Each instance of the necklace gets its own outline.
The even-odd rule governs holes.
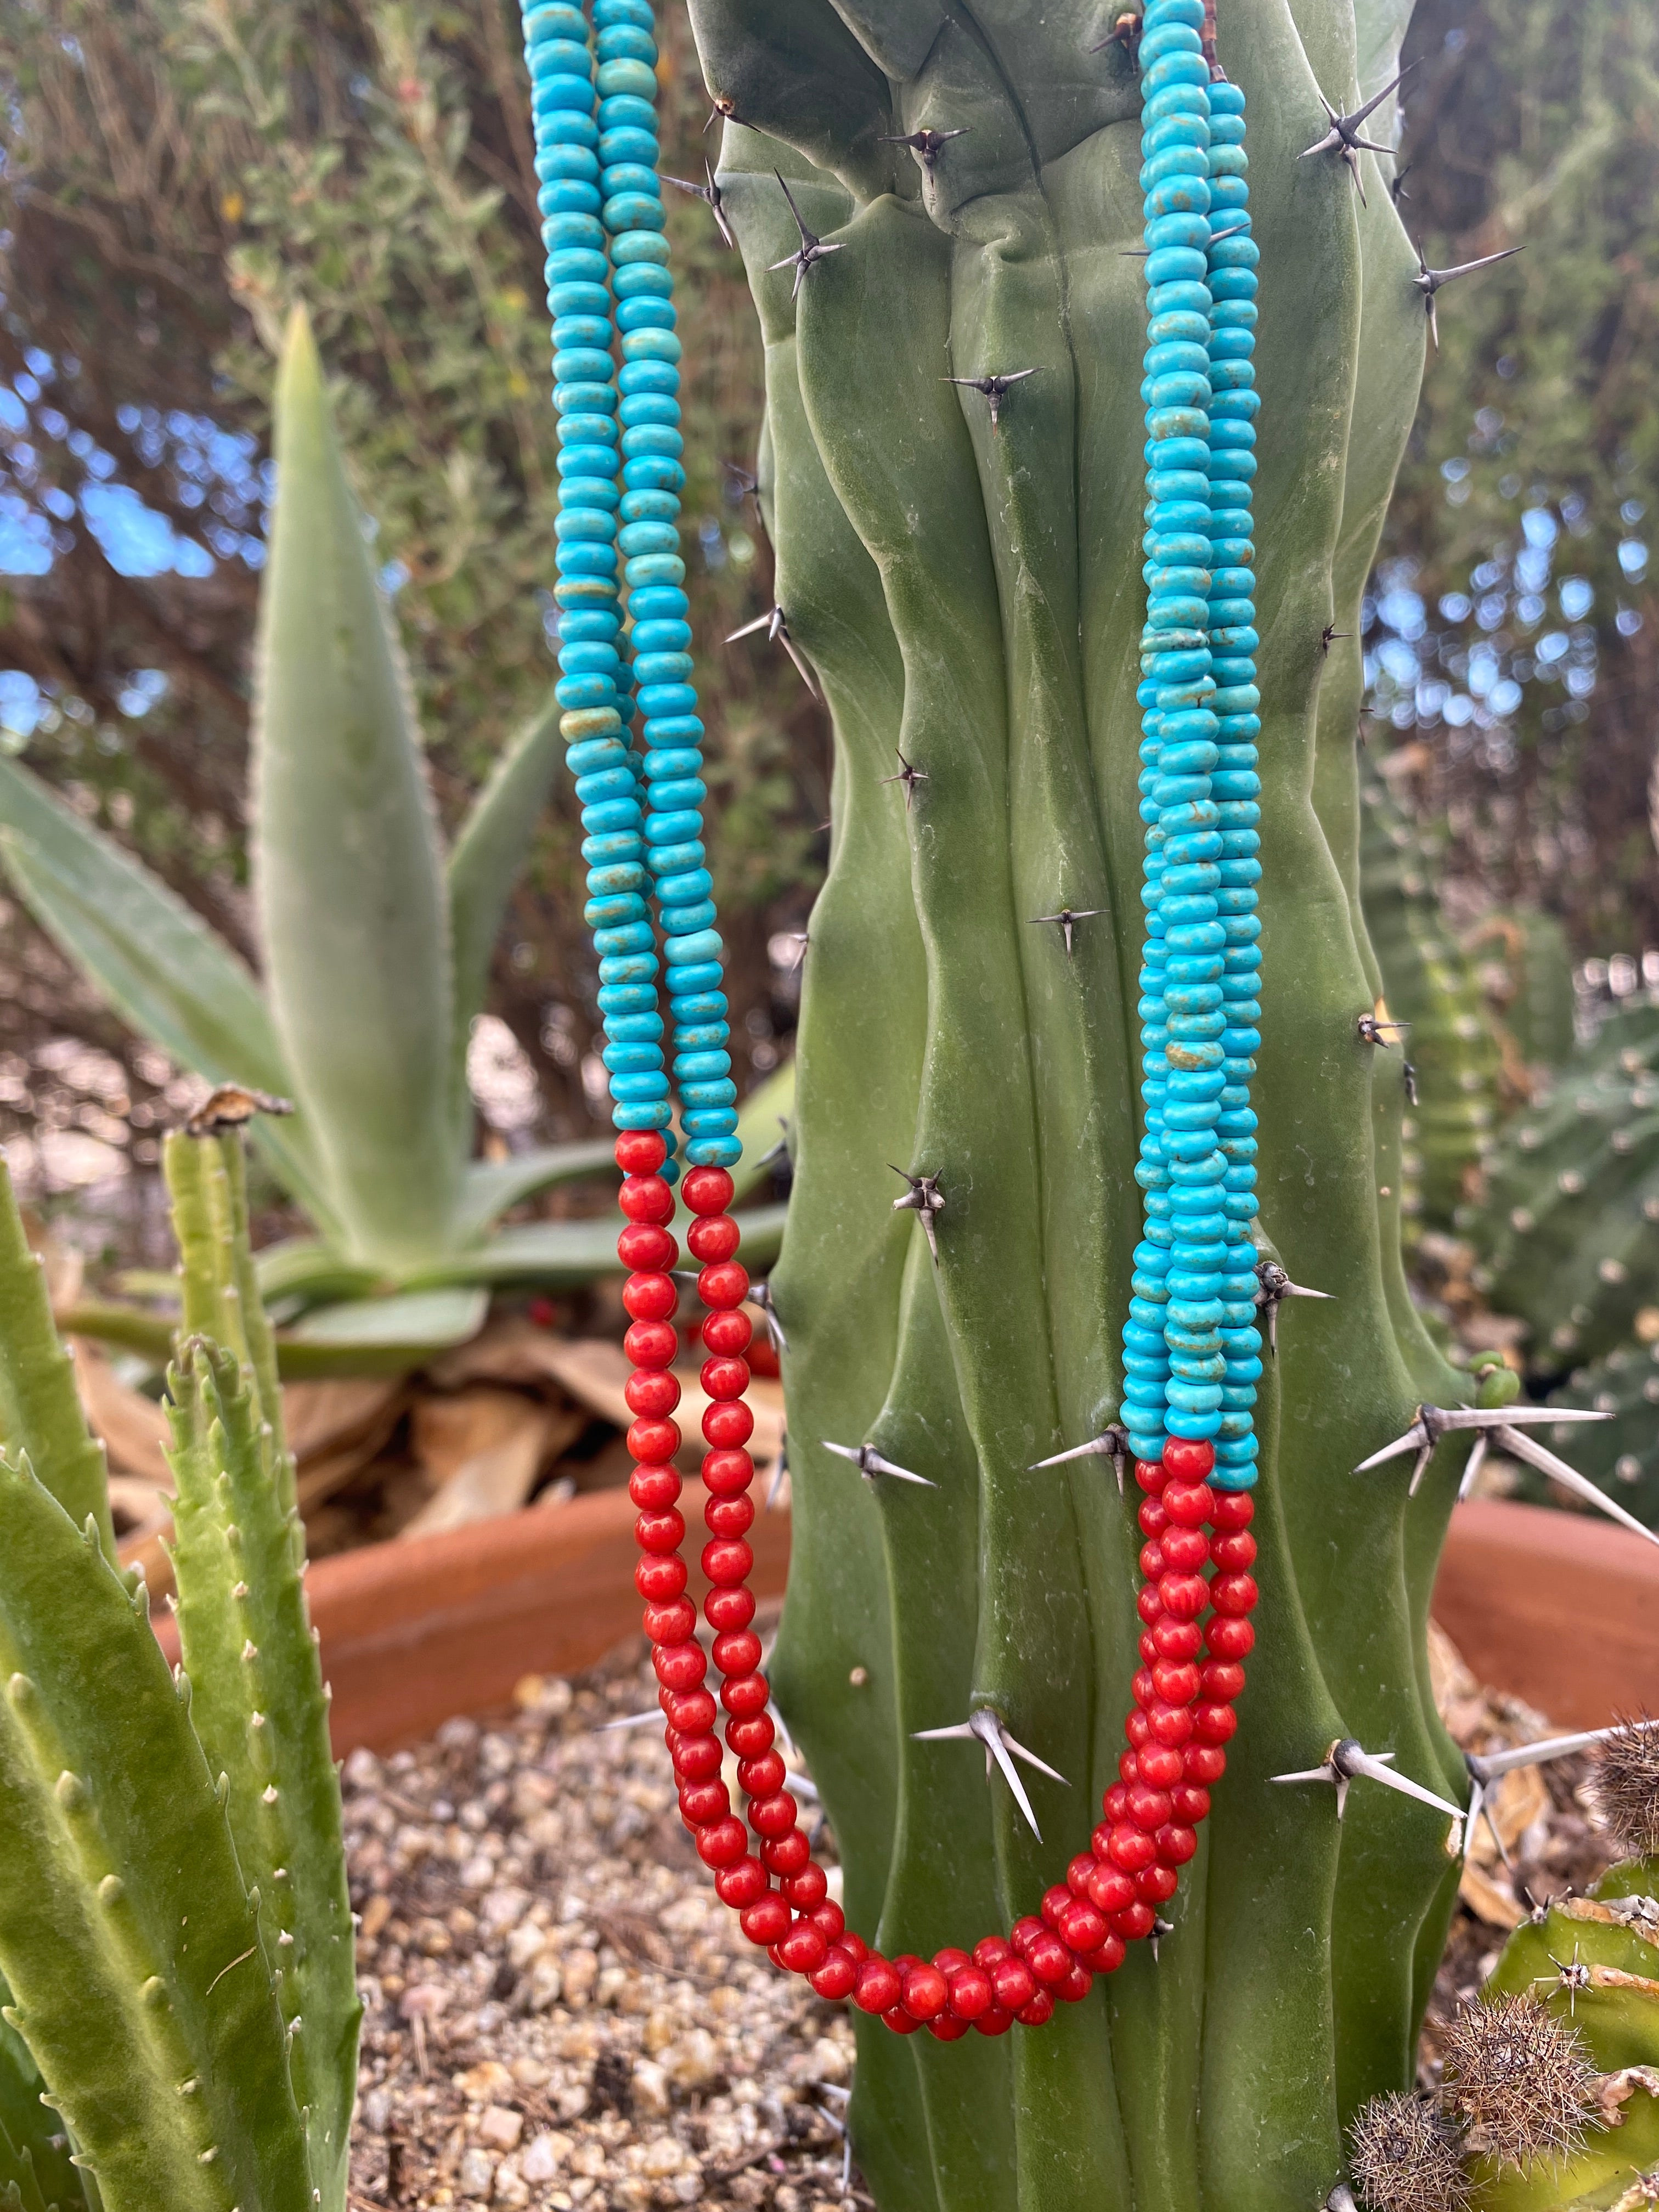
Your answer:
[[[561,722],[581,812],[621,1184],[637,1569],[683,1819],[748,1939],[823,1995],[944,2040],[1041,2024],[1158,1930],[1224,1765],[1253,1633],[1254,1385],[1260,1375],[1250,1079],[1257,1037],[1257,719],[1250,517],[1256,247],[1249,237],[1243,94],[1214,69],[1204,0],[1147,0],[1139,40],[1148,322],[1145,363],[1147,612],[1139,690],[1147,933],[1141,977],[1144,1227],[1124,1334],[1123,1437],[1140,1493],[1140,1656],[1117,1782],[1104,1795],[1103,1820],[1033,1913],[966,1950],[886,1958],[847,1928],[785,1789],[751,1595],[748,1293],[729,1170],[739,1157],[719,933],[701,830],[705,791],[679,538],[678,343],[658,171],[651,0],[592,0],[592,28],[580,6],[529,0],[525,11],[561,440],[557,550]],[[714,1640],[705,1654],[687,1586],[678,1473],[676,1182],[702,1308],[706,1621]],[[722,1713],[744,1809],[733,1811],[715,1728]],[[684,1171],[672,1129],[670,1072],[681,1103]],[[673,1033],[665,1065],[663,991]]]

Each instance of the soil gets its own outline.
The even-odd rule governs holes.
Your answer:
[[[846,2014],[759,1958],[716,1899],[680,1825],[644,1644],[637,1641],[576,1679],[527,1678],[509,1715],[488,1724],[453,1720],[430,1741],[384,1759],[357,1752],[344,1765],[345,1817],[366,2014],[351,2187],[356,2208],[524,2206],[645,2212],[702,2202],[771,2212],[867,2212],[872,2202],[846,2155],[842,2122],[854,2051]],[[1423,2042],[1423,2080],[1437,2074],[1437,2025],[1474,1990],[1529,1901],[1589,1887],[1610,1859],[1580,1800],[1587,1765],[1579,1759],[1510,1777],[1495,1809],[1515,1870],[1508,1875],[1484,1826],[1475,1840]],[[1550,1734],[1543,1717],[1477,1685],[1442,1638],[1433,1647],[1437,1692],[1452,1731],[1467,1747],[1488,1750]],[[821,1829],[815,1848],[833,1869],[834,1840]],[[647,1712],[641,1726],[606,1726]]]

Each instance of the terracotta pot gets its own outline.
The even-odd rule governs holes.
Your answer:
[[[639,1629],[641,1604],[633,1585],[635,1508],[622,1490],[589,1493],[556,1509],[529,1509],[447,1533],[366,1548],[317,1562],[307,1583],[332,1692],[332,1729],[337,1756],[360,1745],[383,1751],[427,1735],[447,1717],[503,1708],[524,1675],[578,1670]],[[1659,1705],[1659,1547],[1581,1516],[1504,1502],[1474,1501],[1455,1513],[1437,1589],[1435,1614],[1480,1678],[1522,1697],[1564,1726],[1599,1726],[1618,1711]],[[759,1513],[750,1532],[757,1595],[781,1595],[788,1570],[788,1514]],[[690,1528],[701,1527],[702,1486],[688,1482],[683,1505]],[[176,1657],[176,1630],[170,1618],[157,1624],[168,1657]]]

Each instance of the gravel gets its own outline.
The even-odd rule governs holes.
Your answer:
[[[513,1716],[491,1726],[453,1720],[431,1741],[381,1759],[360,1750],[344,1764],[345,1818],[365,2013],[350,2191],[356,2206],[667,2209],[701,2202],[795,2212],[871,2205],[855,2170],[843,2172],[842,2113],[854,2057],[845,2014],[757,1956],[718,1901],[680,1824],[671,1766],[658,1726],[595,1732],[605,1720],[654,1708],[654,1684],[642,1641],[576,1680],[532,1678],[520,1684]]]

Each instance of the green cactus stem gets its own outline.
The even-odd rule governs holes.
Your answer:
[[[100,1547],[96,1516],[74,1521],[77,1407],[68,1364],[37,1361],[27,1449],[0,1453],[0,1972],[9,1993],[0,2043],[0,2203],[108,2212],[343,2212],[358,2021],[337,1779],[329,1750],[326,1701],[301,1582],[303,1557],[267,1325],[252,1280],[240,1135],[169,1139],[167,1164],[184,1261],[183,1308],[200,1333],[181,1339],[171,1380],[182,1668],[171,1675],[150,1628],[143,1581],[119,1574]],[[33,1343],[40,1285],[8,1189],[0,1186],[0,1346]],[[59,1487],[51,1455],[59,1438],[72,1481]]]
[[[842,1850],[848,1921],[884,1948],[925,1954],[1034,1909],[1115,1780],[1122,1703],[1136,1661],[1134,1516],[1095,1455],[1033,1473],[1033,1463],[1103,1433],[1121,1402],[1119,1345],[1139,1225],[1133,1023],[1142,934],[1138,794],[1142,297],[1136,76],[1123,40],[1091,54],[1099,9],[691,3],[706,80],[727,123],[716,180],[748,268],[766,341],[768,410],[757,466],[787,629],[825,690],[836,732],[832,855],[804,971],[792,1218],[775,1276],[795,1477],[794,1565],[773,1680],[781,1709],[809,1751]],[[1356,1462],[1454,1382],[1413,1316],[1400,1262],[1401,1056],[1361,1037],[1381,986],[1358,905],[1358,601],[1417,391],[1425,330],[1410,252],[1373,155],[1358,151],[1364,204],[1339,159],[1296,159],[1322,130],[1321,87],[1352,113],[1393,76],[1400,9],[1327,1],[1267,3],[1220,15],[1220,60],[1247,93],[1259,277],[1262,1042],[1255,1091],[1262,1254],[1332,1301],[1286,1306],[1258,1396],[1260,1637],[1225,1776],[1164,1938],[1039,2032],[937,2045],[862,2022],[853,2140],[883,2209],[1113,2205],[1244,2211],[1322,2201],[1341,2169],[1343,2122],[1370,2094],[1403,2084],[1454,1892],[1456,1822],[1363,1776],[1350,1789],[1271,1787],[1351,1738],[1441,1799],[1467,1790],[1428,1693],[1423,1623],[1458,1462],[1449,1449],[1411,1503],[1404,1474],[1356,1479]],[[919,1737],[979,1710],[1066,1779],[1023,1772],[1042,1845],[974,1746]],[[936,1486],[869,1480],[817,1440],[873,1449]],[[894,1211],[893,1167],[934,1178],[943,1209]],[[797,277],[800,231],[775,171],[828,255]]]

